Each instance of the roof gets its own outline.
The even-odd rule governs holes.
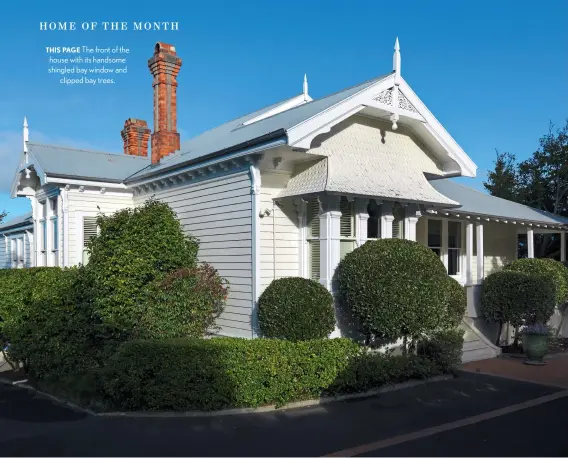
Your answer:
[[[44,173],[50,176],[55,176],[102,180],[112,182],[122,182],[126,178],[150,163],[150,159],[145,157],[77,149],[33,143],[28,143],[28,153],[33,156]]]
[[[430,184],[438,191],[453,200],[457,201],[461,204],[460,211],[473,214],[518,220],[547,224],[568,224],[568,218],[557,215],[504,199],[489,195],[468,187],[449,179],[430,180]]]
[[[226,123],[182,143],[180,150],[160,160],[158,164],[148,166],[129,177],[126,182],[134,181],[138,179],[206,157],[210,155],[246,145],[255,140],[278,135],[284,136],[287,130],[354,95],[383,79],[389,77],[391,72],[360,84],[290,109],[244,126],[245,122],[262,114],[289,100],[283,101]]]
[[[13,218],[5,222],[0,224],[0,233],[8,229],[15,228],[21,226],[32,225],[32,213],[31,211],[27,213]]]

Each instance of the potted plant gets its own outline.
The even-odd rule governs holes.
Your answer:
[[[545,365],[544,357],[548,352],[549,341],[551,334],[551,330],[548,325],[539,323],[526,325],[521,332],[522,334],[522,343],[525,355],[526,355],[525,364],[538,365]]]

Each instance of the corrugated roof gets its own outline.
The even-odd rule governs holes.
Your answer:
[[[354,95],[381,80],[391,75],[390,73],[335,93],[320,99],[312,101],[245,126],[243,123],[285,102],[280,102],[271,106],[221,125],[211,130],[205,132],[192,139],[182,143],[180,151],[170,155],[161,160],[159,164],[151,165],[129,177],[126,182],[134,181],[143,177],[190,162],[196,159],[208,156],[272,134],[280,132],[284,135],[286,130],[304,121]]]
[[[28,143],[28,151],[37,161],[42,170],[48,175],[101,180],[113,182],[121,182],[127,177],[140,170],[150,163],[150,159],[146,157],[133,156],[124,154],[116,154],[104,152],[84,150],[34,143]]]
[[[23,226],[28,224],[32,225],[32,213],[31,211],[27,213],[13,218],[1,224],[0,225],[0,233],[8,229],[13,228],[19,226]]]
[[[430,184],[439,192],[451,199],[457,201],[461,204],[460,211],[473,214],[531,222],[547,224],[560,224],[564,225],[568,224],[568,218],[567,218],[504,199],[492,196],[468,187],[449,179],[430,180]]]

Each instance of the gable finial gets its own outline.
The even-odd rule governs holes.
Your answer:
[[[401,60],[400,49],[399,40],[397,36],[394,47],[393,64],[393,70],[395,73],[395,81],[396,79],[397,81],[400,76],[401,70]]]
[[[29,140],[29,132],[27,120],[27,117],[24,117],[23,128],[23,142],[24,152],[27,153],[27,143]]]
[[[308,101],[308,86],[307,75],[305,72],[304,76],[303,87],[303,95],[304,101]]]

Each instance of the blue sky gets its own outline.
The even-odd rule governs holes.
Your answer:
[[[174,44],[184,62],[178,80],[178,126],[183,140],[233,118],[301,92],[303,73],[308,73],[310,96],[317,98],[392,70],[393,39],[400,37],[403,77],[479,167],[478,176],[471,184],[479,189],[495,157],[495,148],[526,158],[538,147],[538,138],[547,131],[549,120],[560,126],[568,116],[568,32],[566,26],[568,2],[564,0],[534,2],[526,0],[474,1],[295,1],[277,2],[255,1],[215,1],[199,2],[170,0],[162,3],[137,1],[134,8],[126,2],[76,2],[25,1],[3,4],[0,20],[0,43],[3,59],[0,87],[0,211],[5,208],[13,216],[29,210],[27,199],[9,199],[8,191],[21,147],[21,126],[24,115],[28,117],[31,141],[122,152],[121,128],[129,116],[152,121],[152,79],[146,66],[156,40]],[[47,74],[46,46],[84,46],[129,46],[128,72],[113,86],[67,87],[58,83],[59,77]],[[161,32],[131,31],[122,32],[100,31],[49,32],[39,30],[40,21],[179,21],[180,31]]]

